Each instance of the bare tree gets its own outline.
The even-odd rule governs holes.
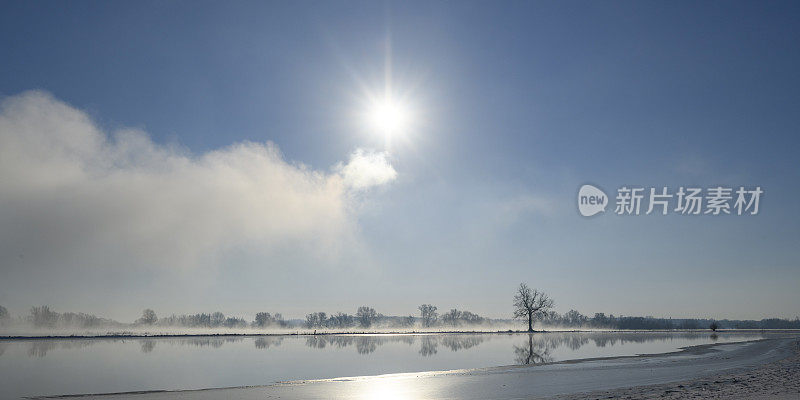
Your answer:
[[[143,309],[142,317],[136,322],[143,325],[152,325],[156,323],[158,319],[155,312],[151,309],[145,309],[144,311]]]
[[[357,309],[356,318],[358,321],[360,326],[366,328],[371,326],[378,318],[377,312],[372,307],[362,306]]]
[[[434,325],[438,319],[438,315],[436,311],[438,307],[428,304],[424,304],[419,307],[423,327],[429,327]]]
[[[533,332],[533,320],[544,315],[554,306],[554,302],[546,294],[535,289],[530,289],[525,283],[521,283],[514,298],[514,318],[527,318],[528,324],[528,331]]]
[[[52,328],[57,324],[59,317],[58,313],[50,310],[48,306],[44,305],[46,306],[32,307],[30,319],[36,327],[48,327]]]

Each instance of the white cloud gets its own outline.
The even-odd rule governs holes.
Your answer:
[[[152,142],[146,133],[136,130],[122,130],[106,135],[86,114],[42,92],[31,91],[5,99],[0,108],[0,263],[6,271],[33,268],[155,268],[187,269],[199,265],[212,265],[218,254],[241,245],[266,254],[265,265],[280,263],[267,257],[274,252],[310,252],[321,258],[337,257],[343,249],[357,247],[357,226],[349,204],[348,189],[362,189],[391,182],[397,174],[382,153],[353,152],[348,163],[335,165],[333,174],[286,162],[275,144],[244,142],[198,155]]]
[[[397,173],[389,163],[385,152],[368,152],[362,149],[358,149],[351,154],[347,164],[340,163],[333,168],[342,176],[345,185],[350,188],[356,190],[363,190],[371,187],[385,184],[396,179]]]

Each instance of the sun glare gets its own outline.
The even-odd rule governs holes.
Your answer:
[[[380,133],[391,135],[402,133],[408,128],[411,121],[411,116],[408,107],[403,103],[388,97],[373,102],[371,105],[367,115],[370,128],[375,130]]]

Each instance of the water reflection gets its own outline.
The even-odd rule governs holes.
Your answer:
[[[199,337],[193,338],[179,339],[178,343],[182,345],[190,345],[200,347],[211,347],[216,349],[222,347],[226,343],[233,343],[240,342],[244,339],[241,337]]]
[[[88,347],[92,345],[94,341],[88,340],[36,340],[31,342],[28,348],[27,353],[29,357],[37,357],[41,358],[46,356],[48,352],[57,349],[80,349]]]
[[[450,334],[448,335],[411,335],[375,336],[329,335],[311,336],[306,339],[306,346],[318,349],[323,349],[329,345],[339,348],[354,346],[358,354],[369,354],[374,352],[381,346],[392,343],[402,343],[412,346],[419,340],[420,345],[418,353],[426,357],[437,354],[439,344],[455,352],[464,349],[469,349],[482,343],[487,339],[487,335],[475,334],[456,335]]]
[[[257,349],[268,349],[272,347],[276,347],[280,346],[282,342],[284,337],[280,336],[278,337],[260,337],[255,339],[254,344]]]
[[[545,340],[534,340],[534,334],[527,334],[528,337],[527,344],[522,346],[514,345],[515,360],[516,364],[521,365],[541,364],[554,361],[550,355],[551,343]],[[573,341],[566,344],[570,346],[574,345]]]
[[[388,344],[403,344],[416,349],[416,353],[423,357],[433,357],[443,349],[455,352],[473,349],[497,337],[510,343],[516,364],[539,364],[553,361],[552,351],[561,348],[568,349],[574,352],[587,345],[602,348],[624,345],[628,343],[666,342],[675,340],[700,341],[705,343],[736,339],[745,340],[761,336],[755,334],[747,335],[689,332],[650,332],[646,333],[594,332],[554,332],[550,333],[518,334],[417,334],[395,335],[323,335],[301,336],[223,337],[149,338],[134,339],[124,338],[37,340],[16,343],[27,346],[27,356],[42,358],[55,349],[82,349],[101,343],[118,343],[135,342],[139,344],[141,353],[148,354],[156,351],[156,346],[187,346],[218,349],[227,344],[252,340],[256,349],[266,350],[278,348],[287,340],[299,339],[307,348],[323,350],[327,348],[354,348],[357,353],[363,355],[371,354]],[[4,355],[12,341],[0,341],[0,356]]]
[[[141,340],[141,352],[146,354],[147,353],[151,353],[154,349],[156,345],[156,340],[152,339]]]
[[[329,345],[338,348],[346,348],[354,345],[357,353],[365,355],[372,353],[377,350],[380,346],[391,343],[402,343],[412,345],[415,341],[415,337],[410,335],[378,336],[360,335],[356,336],[350,335],[317,335],[307,337],[305,343],[309,348],[322,349]]]
[[[425,357],[431,356],[437,354],[438,340],[436,337],[430,336],[424,336],[421,341],[421,346],[419,352],[419,354]]]

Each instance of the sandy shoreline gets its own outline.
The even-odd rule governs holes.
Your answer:
[[[755,395],[780,393],[789,394],[797,387],[798,338],[774,338],[741,343],[730,343],[695,346],[671,353],[646,356],[636,356],[572,361],[533,366],[515,366],[453,371],[411,373],[291,382],[264,386],[165,392],[148,392],[84,396],[80,398],[123,400],[141,400],[172,399],[199,400],[223,398],[244,399],[280,398],[285,399],[363,399],[384,397],[390,393],[397,398],[422,399],[489,399],[552,398],[563,399],[623,397],[631,398],[662,397],[666,393],[674,398],[703,397],[712,390],[727,398],[727,393],[747,393],[738,386],[752,385]],[[767,384],[770,378],[773,384],[784,381],[785,390]],[[742,371],[753,372],[753,377],[743,378]]]

